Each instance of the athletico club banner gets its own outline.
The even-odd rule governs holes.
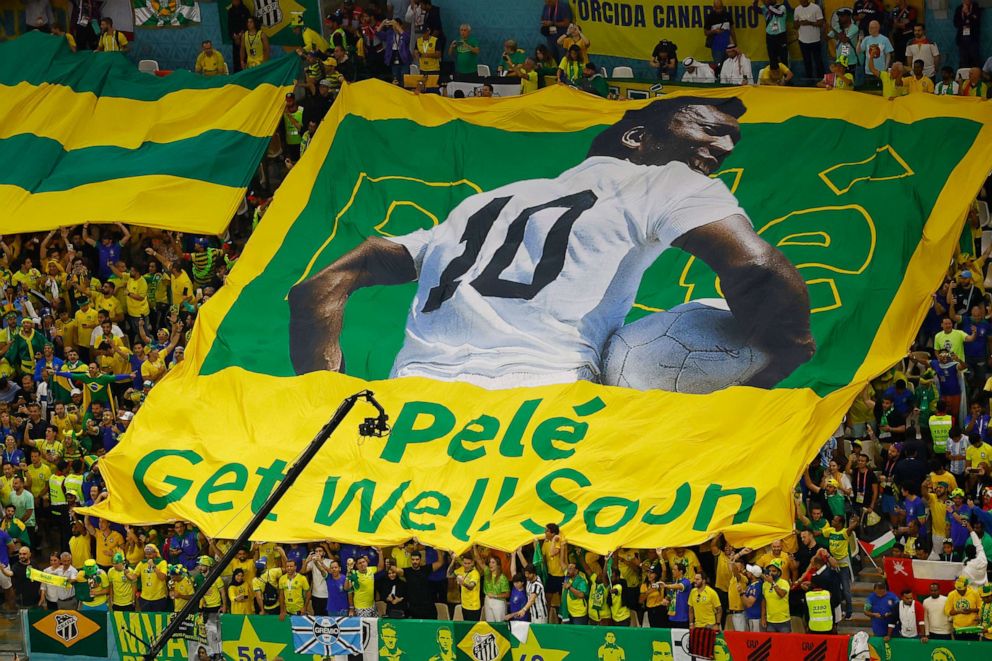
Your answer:
[[[850,637],[845,635],[830,635],[762,633],[727,631],[724,635],[729,652],[730,658],[748,661],[770,661],[778,659],[788,659],[798,661],[846,661],[848,657]]]
[[[713,8],[710,0],[682,0],[675,2],[652,0],[569,0],[573,18],[591,43],[589,53],[623,57],[640,60],[649,59],[660,38],[668,39],[677,45],[679,57],[692,56],[700,61],[711,62],[713,58],[704,30],[707,16]],[[767,48],[765,42],[765,22],[759,9],[748,0],[724,0],[724,5],[731,14],[732,34],[741,50],[755,62],[767,61]],[[821,4],[828,31],[835,11],[840,7],[853,7],[851,0],[826,0]],[[791,18],[794,7],[789,7],[790,43],[795,43],[796,37]],[[909,2],[923,16],[923,0]],[[792,55],[798,60],[800,53],[794,45]]]
[[[260,540],[334,539],[361,544],[395,544],[415,535],[426,544],[462,551],[474,542],[512,550],[557,521],[571,542],[593,551],[697,544],[724,530],[733,544],[759,546],[792,529],[791,489],[865,382],[904,356],[960,235],[963,219],[992,159],[992,105],[923,95],[888,102],[876,97],[811,90],[732,88],[618,103],[557,86],[532,95],[498,100],[448,100],[369,81],[346,87],[301,162],[293,169],[225,285],[202,311],[183,364],[154,389],[123,442],[100,463],[112,497],[86,512],[130,523],[188,519],[210,536],[234,536],[284,476],[286,468],[346,396],[370,387],[392,417],[389,438],[361,440],[355,428],[371,408],[353,412],[254,536]]]

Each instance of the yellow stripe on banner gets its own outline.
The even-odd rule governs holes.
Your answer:
[[[85,185],[63,191],[32,194],[16,185],[0,185],[0,209],[17,208],[17,213],[0,220],[0,233],[6,234],[37,231],[41,227],[54,227],[59,224],[52,219],[75,217],[83,207],[90,222],[116,222],[121,218],[127,218],[129,223],[155,228],[169,230],[181,227],[189,233],[214,234],[218,232],[218,219],[233,217],[245,189],[226,186],[169,175],[144,175]],[[163,209],[174,209],[174,218],[163,214]]]
[[[21,134],[32,134],[57,140],[68,150],[99,146],[112,146],[135,149],[145,142],[165,143],[195,137],[211,130],[231,130],[257,137],[271,136],[273,115],[284,100],[277,90],[291,91],[291,87],[278,88],[267,83],[251,90],[235,85],[200,90],[188,89],[174,92],[152,102],[115,97],[98,97],[91,93],[79,93],[66,86],[54,84],[33,85],[23,82],[13,86],[0,86],[0,139]],[[229,109],[220,113],[219,108]]]
[[[437,126],[457,120],[476,125],[517,132],[563,132],[583,130],[592,126],[614,124],[627,111],[643,107],[658,99],[618,100],[603,99],[559,84],[529,95],[500,98],[475,97],[462,99],[450,99],[436,95],[419,95],[382,82],[369,80],[349,86],[348,105],[350,112],[369,120],[392,119],[407,119],[423,126]],[[815,88],[746,87],[684,88],[664,95],[666,99],[687,96],[710,98],[740,98],[746,109],[740,123],[780,123],[799,116],[826,119],[838,119],[866,128],[873,128],[888,120],[909,124],[927,118],[957,117],[979,121],[992,121],[992,105],[980,99],[919,94],[888,101],[877,95]]]

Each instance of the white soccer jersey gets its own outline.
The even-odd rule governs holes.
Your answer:
[[[406,247],[415,262],[420,282],[407,323],[404,344],[394,363],[392,376],[424,376],[447,381],[465,381],[491,388],[598,380],[601,352],[632,306],[643,273],[673,241],[690,230],[735,214],[746,215],[722,181],[697,173],[681,162],[658,166],[640,165],[610,157],[591,157],[555,178],[521,181],[465,199],[440,226],[389,239]]]

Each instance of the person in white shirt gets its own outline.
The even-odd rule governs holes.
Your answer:
[[[797,29],[798,40],[804,64],[805,77],[812,80],[819,80],[824,76],[825,72],[822,53],[823,47],[821,40],[824,22],[824,15],[819,5],[809,0],[800,0],[800,5],[793,10],[793,22]]]
[[[712,69],[708,64],[696,61],[692,56],[684,58],[683,63],[684,71],[681,82],[696,83],[716,83],[715,75]]]
[[[928,642],[925,624],[925,612],[923,606],[916,599],[912,589],[907,588],[902,591],[900,602],[898,606],[896,630],[900,638],[920,638],[923,644]]]
[[[553,178],[519,181],[466,198],[438,226],[397,237],[371,237],[313,276],[304,279],[290,289],[290,357],[297,374],[342,368],[340,340],[346,299],[359,287],[419,283],[407,321],[404,343],[393,364],[391,377],[420,376],[445,381],[462,381],[494,389],[601,380],[602,353],[610,337],[623,325],[645,272],[669,246],[676,246],[706,263],[721,280],[729,309],[754,344],[773,356],[745,385],[770,388],[811,357],[815,349],[809,329],[809,296],[801,275],[782,253],[758,236],[745,212],[721,180],[713,177],[740,137],[738,118],[745,110],[739,98],[661,98],[639,109],[627,111],[617,123],[595,136],[584,161]]]
[[[946,596],[941,594],[939,584],[931,583],[929,587],[929,595],[923,602],[925,629],[927,637],[937,640],[950,640],[952,635],[952,628],[949,620],[945,612]]]
[[[912,66],[916,60],[922,60],[924,64],[923,75],[933,79],[940,65],[941,58],[938,46],[926,37],[924,25],[916,24],[914,28],[914,38],[906,48],[906,64]]]
[[[755,83],[751,60],[739,50],[735,43],[730,43],[727,49],[727,57],[722,64],[720,74],[720,82],[724,84],[741,85],[753,85]]]
[[[975,587],[976,589],[984,585],[988,582],[987,570],[987,558],[981,539],[973,529],[970,523],[966,522],[964,525],[969,531],[972,546],[966,546],[964,551],[966,559],[962,571],[961,575],[969,580],[969,584]]]

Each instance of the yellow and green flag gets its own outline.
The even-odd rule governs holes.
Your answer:
[[[722,530],[733,543],[758,545],[783,536],[793,525],[793,486],[867,381],[903,357],[953,252],[966,211],[988,172],[992,107],[985,102],[921,95],[890,102],[864,94],[746,87],[618,103],[558,87],[515,98],[450,100],[367,81],[345,88],[310,148],[286,181],[226,284],[201,312],[185,361],[153,390],[126,437],[101,463],[112,498],[86,511],[130,524],[188,518],[210,536],[234,537],[283,477],[287,468],[344,397],[369,387],[390,414],[391,436],[363,440],[355,428],[372,409],[353,412],[255,534],[260,541],[324,539],[382,546],[416,536],[427,544],[459,550],[473,542],[512,550],[556,522],[569,541],[593,551],[696,544]]]
[[[1,232],[10,233],[35,231],[84,222],[124,222],[159,228],[216,234],[222,232],[240,204],[251,177],[279,121],[285,93],[290,91],[297,63],[293,58],[282,58],[231,76],[203,77],[184,70],[162,77],[140,73],[121,53],[71,53],[64,39],[35,32],[0,45],[0,160],[8,164],[0,174]]]

